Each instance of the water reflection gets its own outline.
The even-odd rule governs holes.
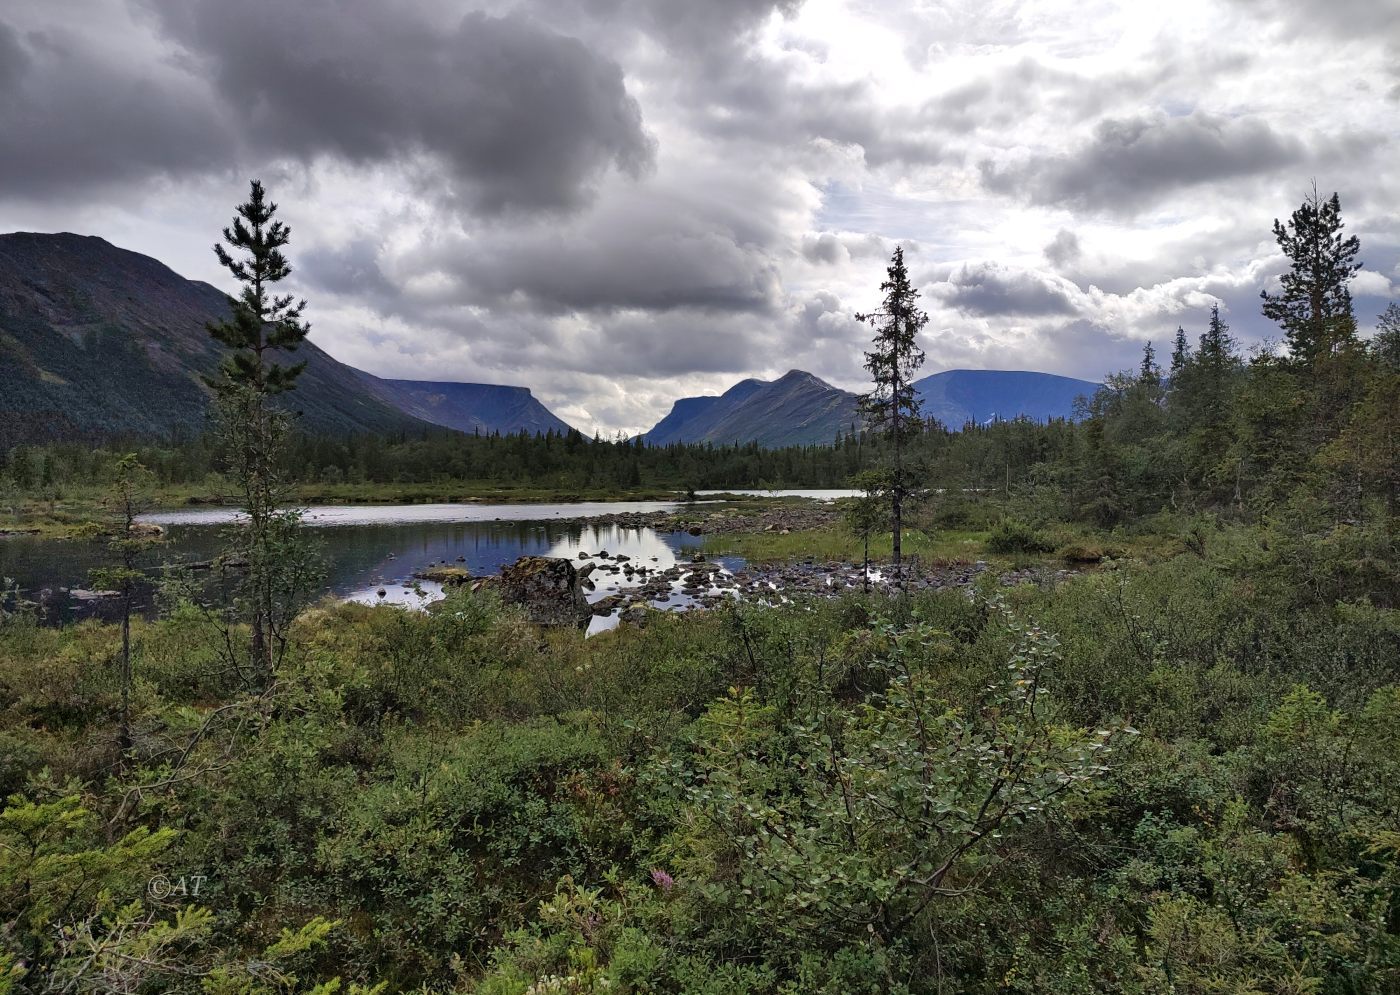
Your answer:
[[[561,520],[554,512],[572,508],[576,514],[599,513],[584,505],[514,506],[458,506],[444,506],[457,514],[476,513],[476,520],[435,520],[433,506],[332,509],[339,514],[318,517],[320,527],[309,532],[326,566],[322,593],[367,603],[382,602],[418,606],[442,596],[441,584],[413,579],[416,572],[441,564],[464,567],[474,576],[492,575],[524,555],[561,556],[583,565],[580,553],[590,554],[598,564],[592,576],[591,602],[641,585],[645,579],[691,559],[703,539],[683,533],[658,533],[652,529]],[[46,540],[17,535],[0,541],[0,577],[15,578],[23,598],[37,603],[44,621],[56,625],[91,617],[113,618],[118,607],[112,599],[89,599],[81,592],[92,586],[90,571],[105,562],[100,543]],[[229,519],[223,511],[216,518],[205,512],[192,520],[190,512],[151,517],[168,525],[167,540],[160,544],[149,572],[156,575],[159,561],[184,564],[206,562],[216,556],[224,544],[217,521]],[[657,607],[682,609],[691,601],[674,581]],[[634,502],[620,505],[600,505],[606,511],[666,510],[667,504]],[[140,590],[137,604],[144,612],[154,605],[153,584]],[[516,517],[496,519],[497,509],[507,509]],[[593,629],[607,626],[612,619],[595,619]],[[531,509],[551,515],[542,519],[528,517]]]

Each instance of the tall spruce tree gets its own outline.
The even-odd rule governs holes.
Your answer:
[[[1140,385],[1151,386],[1155,387],[1160,385],[1162,372],[1156,361],[1155,349],[1149,340],[1144,346],[1143,357],[1140,363],[1138,381]]]
[[[1348,282],[1362,265],[1354,260],[1359,250],[1359,238],[1344,235],[1338,194],[1322,200],[1315,185],[1311,194],[1293,214],[1286,225],[1275,219],[1273,233],[1291,268],[1281,276],[1281,293],[1261,292],[1263,314],[1283,327],[1293,362],[1307,368],[1354,338],[1356,326]]]
[[[1186,334],[1183,327],[1179,326],[1175,333],[1174,346],[1170,361],[1170,375],[1174,380],[1186,366],[1190,358],[1190,353]]]
[[[910,282],[901,247],[896,247],[880,290],[885,294],[882,306],[874,312],[856,315],[857,320],[870,324],[875,330],[872,350],[865,353],[865,366],[873,381],[872,390],[861,398],[861,407],[873,429],[884,434],[891,442],[891,463],[888,480],[888,492],[891,504],[892,558],[897,581],[902,586],[902,531],[904,504],[911,491],[911,475],[906,452],[908,444],[922,429],[919,401],[913,389],[913,377],[924,361],[924,354],[917,344],[917,335],[927,325],[928,317],[918,306],[919,293]]]
[[[221,363],[219,375],[208,380],[218,397],[219,421],[229,455],[229,470],[240,488],[245,519],[236,530],[234,559],[245,564],[240,607],[251,628],[250,660],[256,683],[269,682],[284,641],[281,628],[293,608],[287,598],[305,560],[294,547],[299,514],[278,510],[287,493],[280,466],[288,432],[288,413],[273,406],[272,398],[293,388],[305,362],[282,366],[276,357],[295,350],[306,338],[310,327],[301,319],[307,302],[273,292],[275,286],[290,275],[291,268],[282,250],[290,240],[290,229],[275,217],[278,205],[267,200],[262,183],[252,180],[248,201],[237,206],[234,221],[222,231],[224,244],[214,245],[215,256],[242,286],[238,296],[229,298],[230,318],[206,325],[210,336],[231,350]]]

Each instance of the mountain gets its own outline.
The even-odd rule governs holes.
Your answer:
[[[674,442],[757,443],[768,448],[799,444],[827,444],[861,424],[854,395],[804,372],[795,370],[773,383],[748,378],[721,395],[684,398],[675,402],[670,412],[642,437],[651,445],[662,445]],[[1072,417],[1075,397],[1093,394],[1101,385],[1092,382],[1038,372],[954,370],[930,376],[914,383],[926,417],[933,417],[956,429],[970,421],[981,424],[996,418],[1010,419],[1024,416],[1038,421]]]
[[[468,383],[395,380],[379,378],[367,373],[359,375],[373,394],[399,410],[433,424],[468,432],[512,434],[522,432],[541,434],[548,432],[567,433],[571,428],[533,396],[529,387]]]
[[[743,380],[721,396],[693,397],[676,401],[668,415],[642,437],[650,444],[661,445],[673,442],[756,443],[771,448],[793,445],[831,444],[836,438],[860,426],[855,395],[835,387],[806,372],[794,370],[775,381]]]
[[[167,436],[177,431],[198,432],[203,426],[210,394],[198,377],[216,370],[222,349],[205,331],[205,322],[227,315],[227,295],[209,284],[187,280],[152,258],[115,247],[101,238],[68,234],[13,233],[0,235],[0,445],[116,435]],[[376,432],[423,428],[423,424],[365,391],[356,372],[308,342],[295,355],[308,364],[286,403],[302,412],[304,427],[317,432]]]
[[[223,350],[205,331],[206,322],[227,316],[227,295],[209,284],[185,279],[153,258],[116,247],[101,238],[71,234],[0,233],[0,449],[19,443],[199,433],[205,426],[210,397],[199,376],[215,372]],[[293,356],[307,364],[295,388],[281,402],[301,413],[300,426],[310,432],[327,434],[417,432],[433,425],[493,431],[562,429],[563,425],[523,388],[470,384],[425,384],[381,380],[342,364],[308,341]]]
[[[956,430],[969,422],[981,424],[996,418],[1008,420],[1023,416],[1036,421],[1073,417],[1074,400],[1080,395],[1091,396],[1102,386],[1097,383],[1045,373],[1021,371],[951,370],[924,378],[913,385],[922,403],[922,413]]]

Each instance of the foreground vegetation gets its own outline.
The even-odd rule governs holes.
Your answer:
[[[543,633],[492,601],[458,593],[427,614],[329,603],[301,616],[275,684],[251,692],[226,671],[209,617],[189,606],[136,628],[135,747],[123,752],[116,729],[118,629],[91,624],[54,631],[11,616],[0,635],[0,877],[8,985],[16,990],[305,992],[336,978],[389,991],[484,992],[1379,992],[1400,986],[1400,688],[1400,612],[1368,602],[1358,566],[1382,537],[1347,531],[1316,539],[1176,519],[1157,523],[1191,550],[1153,564],[1129,561],[1058,586],[940,593],[894,602],[847,600],[663,618],[586,641],[574,632]]]

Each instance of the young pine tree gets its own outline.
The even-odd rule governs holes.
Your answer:
[[[1289,260],[1290,269],[1281,276],[1281,292],[1277,295],[1261,290],[1263,315],[1281,325],[1293,361],[1306,368],[1355,338],[1356,323],[1347,281],[1362,267],[1355,259],[1360,247],[1356,236],[1344,237],[1338,194],[1323,201],[1314,186],[1312,193],[1292,215],[1286,226],[1276,219],[1272,230],[1279,246]]]
[[[861,406],[873,430],[883,433],[891,443],[888,491],[891,505],[892,559],[897,581],[902,588],[901,544],[904,504],[911,491],[911,468],[906,457],[908,445],[921,432],[920,405],[913,388],[913,377],[926,358],[917,343],[917,336],[927,323],[928,315],[918,307],[919,293],[911,284],[904,261],[902,247],[896,247],[887,271],[887,278],[879,287],[885,295],[881,308],[873,313],[856,315],[857,320],[870,324],[875,330],[872,350],[865,354],[865,366],[873,381],[872,391],[861,398]]]
[[[153,476],[132,452],[121,457],[115,464],[111,491],[104,502],[111,513],[110,527],[103,533],[112,562],[91,572],[96,587],[117,591],[121,599],[121,645],[119,661],[120,707],[118,740],[123,762],[128,758],[134,742],[131,717],[131,698],[134,679],[131,640],[131,619],[135,590],[145,576],[139,565],[152,541],[159,539],[161,530],[140,524],[136,519],[149,505]]]
[[[291,236],[287,225],[275,219],[277,205],[267,200],[262,183],[253,180],[248,201],[238,206],[233,223],[222,232],[225,245],[214,245],[215,256],[242,286],[238,297],[229,297],[230,318],[207,326],[210,336],[231,350],[221,365],[219,376],[207,381],[217,394],[219,419],[228,453],[230,471],[240,490],[245,517],[235,542],[237,559],[247,563],[239,602],[251,629],[250,661],[256,682],[267,683],[274,669],[274,645],[282,647],[281,623],[293,611],[286,599],[293,590],[304,559],[294,547],[299,515],[278,509],[286,494],[280,466],[288,432],[288,415],[271,404],[275,396],[292,389],[305,364],[280,365],[276,357],[295,350],[305,339],[310,328],[301,318],[307,303],[273,291],[292,271],[283,251]]]

